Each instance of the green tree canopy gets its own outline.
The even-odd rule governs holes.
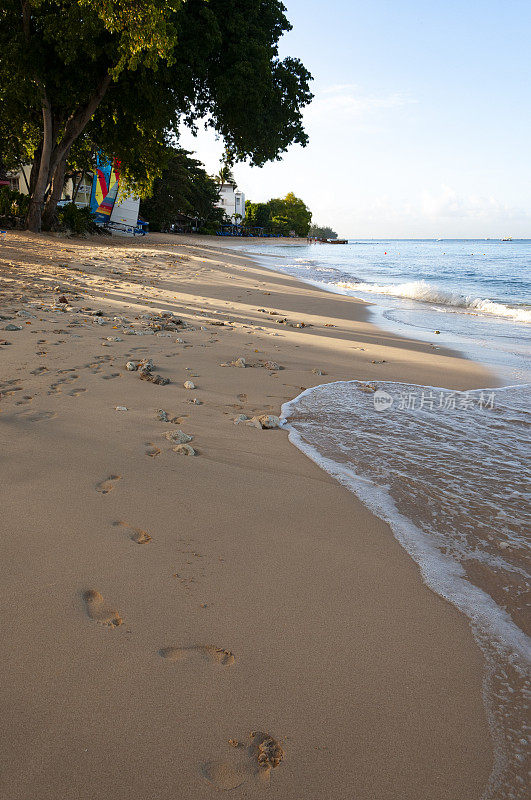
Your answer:
[[[140,214],[147,219],[154,230],[165,230],[176,222],[180,214],[198,218],[203,225],[222,223],[223,211],[215,205],[219,197],[218,189],[214,180],[208,176],[202,165],[185,150],[176,148],[169,148],[165,158],[166,164],[161,177],[155,180],[151,197],[141,201]]]
[[[337,239],[338,235],[332,228],[327,226],[323,226],[311,225],[308,235],[313,238],[332,239]]]
[[[216,182],[220,184],[231,184],[232,186],[236,186],[236,181],[230,166],[226,163],[223,163],[219,171],[215,177]]]
[[[256,203],[246,202],[246,210],[245,225],[249,227],[256,226],[268,228],[274,232],[289,236],[292,230],[297,236],[304,237],[308,235],[312,216],[311,212],[302,200],[290,192],[283,198],[274,198],[265,203]]]
[[[265,228],[270,226],[271,218],[269,205],[266,203],[252,203],[247,200],[245,211],[245,223],[247,227],[261,227]]]
[[[246,159],[257,166],[277,157],[292,143],[306,144],[307,138],[302,125],[301,110],[311,99],[309,73],[297,58],[278,59],[278,40],[290,27],[281,0],[3,0],[0,9],[0,136],[0,160],[10,167],[24,160],[33,163],[28,226],[38,231],[45,197],[51,214],[60,195],[73,144],[82,136],[105,154],[122,160],[122,173],[132,189],[146,195],[154,179],[162,173],[167,143],[173,139],[182,120],[192,128],[201,118],[224,138],[231,161]]]

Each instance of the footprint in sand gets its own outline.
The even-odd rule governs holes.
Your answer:
[[[78,396],[83,393],[87,391],[87,389],[85,388],[77,388],[79,389],[74,389],[69,392],[68,393],[69,396]]]
[[[118,613],[107,606],[102,595],[97,590],[88,590],[83,593],[83,599],[85,603],[86,611],[89,618],[101,624],[112,628],[120,626],[123,621],[121,617]]]
[[[122,476],[116,475],[110,475],[107,479],[96,484],[96,491],[105,494],[109,493],[114,487],[114,483],[120,480]]]
[[[133,541],[139,544],[143,544],[147,543],[153,539],[147,532],[142,529],[135,528],[128,523],[124,521],[115,521],[112,526],[118,526],[126,528],[131,531],[130,538]]]
[[[204,778],[218,790],[231,790],[239,787],[247,780],[249,776],[246,772],[245,767],[234,766],[220,761],[211,761],[201,764],[200,771]]]
[[[103,379],[108,380],[120,377],[120,373],[108,373],[110,374],[103,375],[102,378]]]
[[[212,760],[199,765],[201,773],[217,790],[228,790],[237,788],[248,780],[255,780],[263,786],[268,787],[270,783],[271,771],[279,766],[284,757],[284,752],[279,742],[267,733],[260,731],[252,731],[250,735],[250,743],[246,744],[230,738],[228,742],[236,751],[230,761]]]
[[[24,414],[20,417],[26,421],[32,422],[36,422],[48,420],[55,418],[57,416],[55,412],[49,411],[42,411],[29,414]]]
[[[196,645],[185,647],[172,647],[162,648],[159,652],[160,656],[170,661],[180,661],[192,657],[198,656],[204,660],[224,666],[232,665],[235,661],[235,657],[231,651],[211,645]]]

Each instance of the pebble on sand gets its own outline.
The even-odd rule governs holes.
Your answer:
[[[159,385],[166,385],[170,383],[170,378],[164,378],[159,375],[153,375],[151,372],[141,368],[139,372],[140,379]]]
[[[195,456],[196,452],[193,447],[188,444],[179,444],[171,449],[175,452],[187,456]]]
[[[23,327],[12,324],[9,324],[5,326],[4,330],[9,331],[19,331],[23,329],[21,328]]]
[[[279,417],[275,415],[259,415],[261,416],[256,416],[249,420],[247,424],[251,426],[256,427],[260,429],[272,429],[281,427],[281,422]]]
[[[230,366],[235,367],[244,368],[248,366],[245,360],[245,358],[241,357],[238,358],[232,361],[225,363],[221,363],[220,366],[227,367],[225,366]]]
[[[183,385],[185,389],[191,390],[196,389],[196,386],[192,381],[188,380],[186,381],[185,381]]]
[[[163,434],[166,439],[175,443],[180,444],[187,444],[193,440],[193,436],[186,434],[180,429],[176,431],[168,431]]]

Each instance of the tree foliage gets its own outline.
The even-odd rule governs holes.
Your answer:
[[[247,200],[245,223],[246,227],[263,227],[273,232],[288,236],[294,231],[295,235],[302,237],[307,236],[311,224],[312,213],[302,200],[290,192],[283,198],[274,198],[265,203],[253,203]]]
[[[155,180],[151,197],[141,200],[140,214],[149,221],[152,230],[165,230],[178,221],[179,215],[186,215],[198,219],[203,226],[216,225],[222,222],[223,210],[216,207],[219,194],[215,181],[209,177],[199,161],[190,157],[186,150],[175,148],[169,148],[165,156],[166,166],[161,177]]]
[[[281,35],[290,28],[281,0],[3,0],[0,8],[0,160],[9,166],[33,162],[29,226],[38,230],[44,201],[47,196],[46,214],[54,211],[75,142],[84,137],[89,145],[122,161],[122,173],[132,189],[147,195],[155,178],[161,176],[168,142],[173,140],[181,120],[193,128],[202,119],[224,138],[231,162],[246,159],[257,166],[277,157],[292,143],[306,144],[307,138],[302,125],[301,110],[311,99],[308,70],[296,58],[279,59],[277,43]]]
[[[326,239],[338,239],[338,234],[330,227],[326,226],[322,226],[312,225],[309,230],[308,235],[313,238]]]
[[[224,163],[215,177],[216,182],[220,184],[229,184],[236,187],[236,181],[230,166],[226,163]]]
[[[245,216],[245,225],[248,227],[270,227],[271,219],[271,215],[269,205],[268,203],[253,203],[250,201],[246,201]]]

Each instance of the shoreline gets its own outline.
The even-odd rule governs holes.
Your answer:
[[[13,343],[0,349],[3,371],[0,422],[17,474],[4,466],[8,569],[4,591],[10,620],[23,613],[24,626],[10,625],[3,644],[9,677],[5,690],[4,781],[9,798],[55,798],[68,792],[79,797],[141,798],[178,791],[188,798],[214,797],[234,770],[228,738],[245,739],[253,729],[265,730],[281,742],[286,757],[270,777],[270,793],[284,800],[358,798],[480,798],[493,766],[492,744],[482,698],[483,659],[465,617],[425,586],[418,570],[386,525],[293,446],[284,433],[232,424],[238,414],[279,414],[280,406],[308,387],[333,380],[400,380],[467,390],[490,373],[450,351],[374,328],[364,301],[327,292],[260,265],[219,243],[151,234],[148,241],[81,241],[14,233],[0,250],[1,308],[29,310],[36,295],[46,301],[33,319],[12,319],[23,330],[0,335]],[[113,314],[132,319],[154,308],[174,313],[189,324],[167,336],[126,336]],[[230,649],[236,661],[226,667],[195,656],[172,664],[158,655],[161,648],[213,646]],[[125,621],[113,630],[98,625],[83,606],[82,592],[97,589]],[[157,387],[124,370],[126,359],[150,356],[170,385]],[[186,458],[172,451],[163,433],[179,428],[193,435],[198,457]],[[72,312],[50,311],[56,285],[66,292]],[[261,786],[247,779],[233,794],[240,798],[257,797]],[[76,310],[84,305],[104,310],[103,325]],[[176,427],[156,420],[159,407],[179,416]],[[218,366],[241,356],[256,366],[245,369]],[[144,529],[153,539],[140,547],[127,533]],[[276,316],[309,325],[301,329],[275,323]],[[284,368],[272,371],[257,364],[271,359]],[[46,338],[36,350],[30,330]],[[204,766],[215,761],[223,764],[223,773]],[[182,388],[188,378],[197,383],[194,392]]]

